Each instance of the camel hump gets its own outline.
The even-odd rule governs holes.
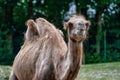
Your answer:
[[[38,36],[38,32],[36,26],[36,22],[35,24],[34,20],[30,19],[29,20],[28,19],[26,23],[27,29],[27,30],[25,34],[25,40],[29,40],[29,41],[34,39],[35,36]]]

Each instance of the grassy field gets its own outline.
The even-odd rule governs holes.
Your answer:
[[[120,62],[115,62],[111,63],[108,63],[96,64],[82,65],[81,70],[80,69],[79,74],[76,80],[120,80]],[[8,77],[10,73],[11,69],[11,67],[9,66],[0,66],[0,80],[8,80]]]
[[[0,80],[8,80],[8,76],[10,75],[11,67],[9,66],[0,66]]]
[[[80,71],[79,70],[79,74],[76,80],[120,80],[120,62],[116,62],[112,63],[107,63],[97,64],[83,65]]]

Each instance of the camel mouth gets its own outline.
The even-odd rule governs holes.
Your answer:
[[[71,37],[72,40],[77,41],[77,42],[82,41],[86,39],[86,35],[73,35],[75,36]]]

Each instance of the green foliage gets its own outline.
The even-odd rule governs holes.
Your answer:
[[[3,24],[2,26],[1,24],[0,31],[0,37],[1,35],[0,40],[0,64],[11,64],[12,62],[11,61],[13,60],[12,49],[11,44],[10,46],[11,42],[10,41],[11,37],[7,34],[9,34],[9,30],[7,28],[5,29],[6,26]]]
[[[89,34],[87,42],[85,42],[85,48],[87,48],[85,51],[85,55],[86,63],[92,63],[103,62],[104,60],[104,37],[106,37],[106,60],[109,61],[120,61],[120,30],[120,14],[120,0],[75,0],[63,0],[59,1],[55,0],[43,0],[44,2],[41,2],[42,0],[17,0],[13,1],[14,0],[0,0],[0,19],[1,17],[0,26],[0,64],[7,64],[11,63],[14,57],[17,53],[19,51],[20,47],[23,43],[23,38],[25,30],[26,32],[26,28],[25,24],[26,20],[31,18],[34,19],[39,18],[37,17],[42,17],[46,19],[52,23],[58,28],[62,30],[63,30],[63,23],[62,23],[64,16],[69,9],[69,3],[73,1],[78,2],[75,4],[79,6],[76,7],[82,12],[80,13],[86,13],[88,8],[88,5],[95,9],[96,10],[96,14],[94,18],[90,19],[92,24],[90,27]],[[100,53],[97,53],[97,48],[100,47]],[[106,36],[104,36],[104,31],[106,31]],[[88,18],[89,16],[86,14],[84,15]],[[97,45],[95,45],[99,42],[101,44]],[[32,5],[30,2],[28,1],[32,1]],[[63,32],[66,33],[66,32],[64,30]],[[66,36],[66,34],[65,33],[65,38]]]
[[[95,53],[91,54],[87,53],[85,55],[86,59],[85,57],[86,64],[91,63],[97,63],[104,62],[103,56],[98,55],[100,54]]]
[[[108,50],[107,53],[107,61],[116,61],[120,60],[120,52],[119,54],[118,50],[115,50],[111,49],[113,50]]]

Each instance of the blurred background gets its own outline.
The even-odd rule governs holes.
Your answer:
[[[109,62],[120,61],[120,0],[0,0],[0,48],[0,64],[9,65],[11,65],[14,59],[14,58],[20,49],[24,41],[24,34],[26,30],[25,22],[29,19],[35,19],[39,17],[42,17],[46,19],[52,23],[58,28],[64,32],[65,36],[65,40],[67,43],[66,33],[63,29],[63,22],[69,20],[70,16],[74,14],[83,14],[87,19],[91,21],[91,24],[87,40],[84,43],[84,55],[83,62],[84,64],[97,63]]]

